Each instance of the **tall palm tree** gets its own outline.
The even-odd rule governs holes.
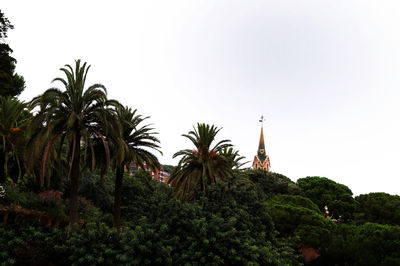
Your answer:
[[[157,157],[150,151],[152,150],[160,152],[159,139],[154,135],[158,134],[148,125],[141,125],[149,117],[144,117],[136,114],[136,110],[123,106],[116,108],[117,117],[122,129],[121,137],[117,143],[114,142],[116,156],[115,161],[116,174],[115,187],[114,212],[113,222],[114,226],[120,230],[121,223],[120,220],[120,211],[122,188],[124,169],[129,163],[133,163],[143,168],[145,164],[153,169],[161,167]]]
[[[220,129],[215,126],[202,123],[198,123],[197,128],[193,127],[193,131],[182,135],[190,140],[196,148],[194,149],[185,149],[178,152],[173,155],[173,158],[180,156],[182,156],[177,167],[176,167],[171,175],[169,182],[176,190],[178,197],[182,198],[185,196],[189,199],[194,199],[196,191],[201,190],[204,194],[207,185],[215,183],[228,177],[232,171],[232,164],[229,159],[221,154],[225,148],[231,147],[230,140],[222,140],[212,146],[215,140],[215,138]]]
[[[41,185],[43,186],[46,169],[48,162],[49,154],[57,142],[61,148],[66,141],[68,143],[66,152],[71,161],[69,168],[69,175],[71,187],[70,194],[70,223],[74,223],[78,221],[78,188],[81,171],[80,163],[81,155],[81,144],[85,143],[84,147],[91,150],[94,154],[91,143],[91,138],[96,137],[102,140],[106,154],[109,154],[108,143],[107,144],[108,127],[113,125],[114,130],[118,128],[115,121],[114,115],[108,105],[119,105],[116,101],[107,100],[107,92],[105,87],[100,84],[94,84],[85,89],[85,83],[88,71],[91,68],[85,62],[82,66],[80,60],[75,60],[75,70],[69,65],[65,65],[65,67],[60,69],[64,74],[66,78],[55,78],[53,82],[57,81],[62,83],[65,89],[64,92],[57,88],[51,88],[47,90],[41,95],[34,98],[31,102],[31,107],[41,107],[35,117],[32,127],[42,127],[36,136],[43,149],[33,149],[33,154],[43,152],[42,160],[41,179]]]
[[[0,96],[0,183],[5,182],[8,171],[8,163],[10,154],[14,158],[17,163],[19,170],[19,177],[21,174],[21,152],[17,149],[21,149],[23,145],[24,129],[29,119],[25,112],[26,104],[14,98]]]

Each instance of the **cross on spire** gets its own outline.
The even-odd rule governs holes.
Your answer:
[[[263,122],[266,121],[266,120],[263,115],[262,115],[260,120],[258,121],[260,122],[262,127],[263,127]]]

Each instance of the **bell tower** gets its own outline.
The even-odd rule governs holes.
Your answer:
[[[262,118],[258,121],[261,122],[261,131],[260,136],[259,145],[258,149],[257,154],[254,158],[253,165],[252,164],[253,169],[260,169],[264,170],[268,172],[270,169],[270,161],[269,157],[266,153],[265,148],[264,138],[263,131],[263,123],[265,120],[263,116],[260,117]]]

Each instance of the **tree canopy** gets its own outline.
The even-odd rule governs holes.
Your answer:
[[[11,56],[11,54],[13,51],[5,41],[7,35],[7,31],[14,28],[10,21],[5,17],[4,13],[0,9],[0,96],[11,96],[13,97],[18,95],[24,90],[25,86],[25,82],[22,76],[15,73],[16,59]]]
[[[319,248],[328,244],[330,239],[330,231],[333,225],[333,223],[324,217],[316,205],[307,198],[296,195],[277,195],[267,202],[270,214],[278,231],[279,231],[282,236],[295,236],[299,238],[302,245],[309,247]]]
[[[348,220],[353,218],[353,214],[356,207],[355,199],[352,196],[352,191],[346,186],[342,184],[337,183],[327,178],[314,176],[315,177],[311,177],[301,178],[297,180],[297,184],[303,191],[305,196],[309,198],[319,207],[321,211],[324,211],[324,207],[327,205],[331,216],[335,219],[339,219]]]
[[[7,37],[7,33],[9,29],[13,29],[14,27],[8,19],[0,9],[0,40],[2,40]]]
[[[56,78],[52,81],[60,82],[66,90],[63,91],[57,88],[51,88],[47,90],[41,95],[34,98],[30,104],[32,109],[36,107],[40,108],[33,121],[30,126],[41,129],[36,136],[37,141],[32,150],[34,155],[43,152],[41,175],[41,184],[44,185],[44,176],[46,172],[46,167],[50,151],[54,148],[56,141],[60,141],[61,148],[63,142],[67,141],[69,149],[66,151],[71,161],[69,168],[69,176],[71,180],[71,201],[70,220],[73,223],[78,221],[78,188],[81,175],[80,163],[81,159],[81,144],[86,144],[84,152],[92,152],[92,159],[95,158],[92,141],[93,138],[101,139],[104,145],[106,154],[109,154],[108,145],[106,139],[108,127],[112,127],[115,131],[119,127],[114,117],[114,113],[106,106],[113,105],[117,105],[116,101],[111,101],[107,99],[107,93],[105,87],[100,84],[94,84],[85,89],[85,83],[89,68],[85,62],[82,66],[80,60],[76,60],[75,65],[75,71],[69,64],[59,70],[65,74],[66,78]],[[107,156],[107,169],[109,164],[109,156]],[[41,128],[41,124],[46,126]]]
[[[396,195],[392,195],[385,193],[370,193],[368,194],[363,194],[355,197],[357,204],[357,208],[355,212],[355,218],[357,222],[372,222],[384,224],[400,225],[400,196]]]
[[[267,199],[277,194],[301,194],[301,189],[292,181],[287,177],[281,174],[272,172],[268,172],[261,170],[247,170],[246,173],[249,179],[256,184],[256,187],[261,194],[263,194],[263,197]]]
[[[208,185],[216,183],[223,180],[231,175],[233,163],[228,159],[232,159],[232,157],[227,158],[223,153],[224,149],[231,147],[230,140],[222,140],[216,143],[216,136],[220,130],[217,126],[199,123],[187,134],[181,135],[190,140],[195,147],[194,149],[186,149],[179,151],[173,155],[174,158],[181,156],[181,158],[177,166],[172,173],[169,182],[175,189],[181,198],[193,199],[200,190],[204,194]]]

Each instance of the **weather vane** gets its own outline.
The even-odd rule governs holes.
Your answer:
[[[259,121],[261,124],[263,128],[263,122],[266,121],[266,120],[262,114],[260,121],[259,119]]]

